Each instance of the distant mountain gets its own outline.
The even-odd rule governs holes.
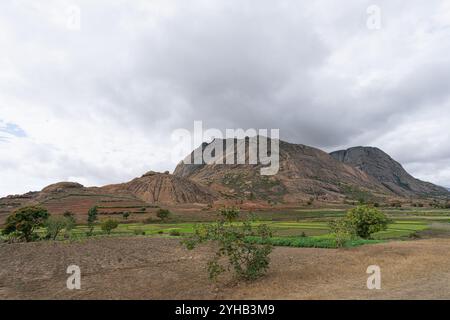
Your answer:
[[[448,196],[449,194],[447,189],[415,178],[405,171],[402,165],[393,159],[387,154],[378,148],[370,147],[354,147],[349,149],[332,152],[331,155],[333,158],[362,171],[373,177],[383,185],[394,193],[398,195],[406,197],[413,196]]]
[[[121,214],[125,211],[138,214],[148,212],[157,205],[171,206],[172,205],[202,203],[211,203],[217,198],[208,189],[192,181],[165,173],[159,173],[151,171],[127,183],[87,188],[78,183],[62,182],[51,185],[38,192],[32,192],[22,195],[14,195],[0,199],[0,224],[4,222],[7,216],[16,209],[27,205],[38,205],[46,207],[53,214],[62,214],[67,210],[84,220],[89,209],[94,206],[98,206],[100,214],[114,215]]]
[[[163,204],[170,205],[188,203],[212,203],[217,197],[207,188],[198,184],[191,180],[165,173],[160,173],[151,171],[138,178],[134,179],[128,183],[106,186],[99,189],[109,194],[125,193],[129,193],[141,200],[150,203]]]
[[[248,147],[248,139],[216,140],[210,143],[204,143],[179,163],[173,174],[150,171],[142,176],[126,183],[87,188],[77,183],[63,182],[51,185],[38,192],[32,192],[22,195],[9,196],[0,199],[0,224],[13,210],[26,205],[43,205],[52,213],[61,214],[68,210],[84,217],[92,206],[99,206],[101,214],[120,214],[126,211],[137,213],[147,212],[156,206],[199,205],[203,206],[240,205],[263,208],[275,205],[285,205],[294,206],[314,202],[339,204],[361,200],[387,203],[392,200],[408,201],[412,198],[449,198],[450,193],[447,189],[416,179],[406,172],[401,165],[380,149],[367,147],[358,147],[337,151],[330,154],[316,148],[303,145],[279,141],[279,172],[271,176],[260,175],[263,164],[219,164],[230,156],[237,160],[237,152],[218,155],[215,163],[189,164],[189,159],[193,161],[194,155],[217,145],[234,144],[234,151],[243,146]],[[247,163],[249,155],[247,150],[245,157]],[[266,145],[272,145],[269,138]]]
[[[260,165],[199,164],[185,164],[189,158],[193,163],[194,151],[175,168],[174,175],[192,180],[213,190],[221,195],[224,199],[247,201],[267,201],[273,203],[303,203],[312,198],[326,202],[341,202],[346,198],[351,198],[357,194],[366,194],[376,198],[381,198],[393,196],[392,192],[367,173],[338,161],[324,151],[308,146],[279,141],[280,170],[275,176],[260,176]],[[225,140],[216,140],[210,143],[226,145]],[[235,140],[235,146],[242,144],[244,140]],[[211,145],[204,143],[200,148],[204,150]]]

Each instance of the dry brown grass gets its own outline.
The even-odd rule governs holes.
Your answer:
[[[191,252],[182,248],[177,240],[148,238],[103,238],[74,243],[47,242],[24,244],[0,245],[0,298],[7,299],[221,299],[426,299],[450,299],[450,239],[434,239],[404,242],[395,242],[341,250],[294,248],[276,248],[271,256],[272,262],[270,270],[266,276],[253,283],[234,285],[228,280],[218,286],[210,283],[203,268],[210,252],[207,247]],[[82,291],[69,291],[66,287],[66,267],[71,264],[80,265],[82,273]],[[373,264],[380,265],[382,274],[382,290],[373,291],[366,289],[366,267]]]

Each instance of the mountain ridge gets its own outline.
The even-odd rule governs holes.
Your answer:
[[[160,173],[151,171],[128,182],[98,187],[85,187],[75,182],[61,182],[45,187],[41,191],[0,198],[0,222],[11,212],[24,205],[42,205],[48,208],[51,212],[62,213],[67,210],[84,215],[91,206],[98,205],[104,207],[104,213],[114,213],[115,208],[125,207],[134,208],[145,208],[150,205],[162,205],[169,206],[202,204],[209,207],[229,204],[236,205],[252,205],[262,208],[278,205],[304,205],[312,201],[339,204],[363,201],[386,203],[394,201],[408,201],[412,198],[449,198],[450,192],[442,187],[414,178],[400,164],[379,148],[373,147],[355,147],[329,153],[314,147],[279,140],[279,172],[271,176],[260,175],[261,164],[186,164],[184,160],[179,163],[172,174],[168,172]],[[249,139],[235,139],[237,144],[247,144]],[[199,147],[203,152],[212,142],[203,144]],[[217,139],[215,143],[224,143],[224,140]],[[195,154],[195,149],[186,159]],[[249,156],[247,151],[245,157],[247,161]],[[117,205],[104,205],[111,203]]]
[[[439,186],[415,178],[406,171],[400,163],[395,160],[389,155],[377,147],[369,147],[360,146],[332,152],[329,154],[337,160],[361,170],[372,176],[393,192],[401,196],[438,196],[445,195],[449,192],[443,187]]]

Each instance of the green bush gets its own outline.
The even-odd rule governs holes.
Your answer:
[[[122,216],[126,221],[130,215],[130,212],[123,212]]]
[[[164,222],[167,220],[171,213],[169,210],[165,209],[158,209],[158,212],[157,210],[156,216]]]
[[[88,231],[87,235],[90,236],[93,234],[93,230],[95,225],[95,221],[97,220],[98,212],[98,208],[99,207],[95,206],[91,208],[90,208],[88,212],[88,219],[87,219],[89,231]]]
[[[36,240],[39,238],[34,232],[34,230],[44,225],[49,216],[48,212],[45,208],[34,206],[29,206],[17,210],[7,218],[6,222],[5,227],[2,233],[5,235],[9,235],[20,240],[24,240],[28,242]]]
[[[263,275],[267,270],[269,266],[269,255],[273,249],[272,244],[266,241],[272,236],[268,225],[259,225],[253,229],[250,219],[238,224],[235,223],[239,215],[239,211],[234,208],[229,209],[221,209],[219,218],[214,224],[203,224],[195,226],[193,235],[189,238],[182,241],[190,251],[200,244],[206,242],[212,242],[216,244],[218,248],[214,256],[207,264],[207,271],[211,280],[217,280],[218,276],[227,270],[232,269],[238,279],[253,280]],[[252,243],[246,240],[249,237],[256,237],[263,242],[260,244]],[[227,261],[226,266],[223,260]]]
[[[68,211],[64,212],[63,216],[66,220],[66,225],[65,227],[66,231],[70,231],[74,228],[76,224],[76,220],[74,215],[72,212]]]
[[[390,221],[385,214],[376,208],[368,206],[359,206],[355,208],[350,210],[349,210],[342,223],[341,228],[343,229],[347,228],[351,234],[355,235],[364,239],[369,239],[372,234],[381,231],[386,230],[388,225]]]
[[[171,230],[169,233],[170,236],[181,236],[181,233],[177,230]]]
[[[334,220],[329,223],[330,230],[334,237],[335,243],[337,248],[344,247],[345,245],[352,237],[351,227],[349,225],[348,221],[345,219],[337,219],[339,220]]]
[[[102,222],[101,227],[102,231],[107,232],[105,233],[110,234],[112,230],[117,228],[118,227],[118,223],[117,221],[112,219],[109,219]]]
[[[146,231],[140,228],[136,228],[135,230],[134,228],[134,234],[137,235],[143,235],[147,234],[144,232]]]
[[[49,217],[45,223],[45,227],[47,231],[46,239],[56,240],[57,237],[62,230],[66,228],[68,220],[63,216],[58,216],[54,217]]]

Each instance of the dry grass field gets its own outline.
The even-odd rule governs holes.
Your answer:
[[[0,299],[7,299],[450,299],[450,238],[390,242],[345,249],[275,248],[271,256],[271,266],[267,275],[253,283],[235,283],[230,279],[224,279],[218,284],[210,283],[203,268],[212,248],[204,247],[189,252],[179,244],[179,240],[141,237],[111,238],[105,237],[74,242],[47,242],[8,244],[0,244]],[[366,267],[375,264],[381,266],[382,290],[367,290],[366,285]],[[82,273],[81,290],[67,290],[66,285],[66,267],[72,264],[79,265]]]

